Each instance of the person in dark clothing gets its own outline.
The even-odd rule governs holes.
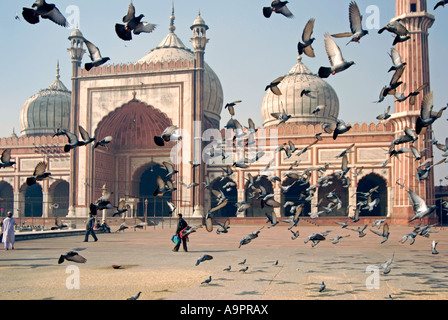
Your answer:
[[[86,226],[86,230],[84,242],[88,242],[89,235],[93,235],[92,236],[95,242],[99,240],[98,239],[94,231],[95,219],[95,215],[91,213],[90,212],[90,217],[87,221]]]
[[[181,232],[183,230],[187,228],[188,227],[188,223],[182,218],[182,214],[179,213],[178,216],[178,220],[176,232],[176,235],[180,237],[181,239],[181,241],[174,247],[173,251],[176,252],[179,250],[181,242],[182,242],[184,252],[188,252],[187,245],[188,236],[183,236]]]

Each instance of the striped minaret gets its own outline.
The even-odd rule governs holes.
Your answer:
[[[396,138],[404,133],[405,126],[415,130],[415,122],[420,113],[422,101],[425,94],[431,91],[430,86],[428,31],[435,21],[434,15],[427,13],[427,0],[396,0],[396,16],[393,20],[400,19],[401,23],[408,29],[410,40],[396,44],[396,48],[402,57],[402,61],[407,63],[404,73],[401,79],[406,86],[405,95],[409,94],[424,84],[429,84],[415,99],[415,103],[411,105],[409,98],[404,102],[395,102],[395,110],[392,119],[395,129]],[[394,184],[399,178],[401,183],[405,184],[406,188],[402,189],[395,183],[394,190],[394,205],[392,219],[400,219],[396,222],[404,222],[415,215],[407,194],[407,190],[411,189],[427,201],[428,205],[434,203],[434,178],[432,173],[425,181],[418,181],[417,170],[419,163],[412,157],[400,154],[399,159],[394,158]],[[432,137],[432,132],[430,128],[425,134],[421,134],[413,145],[419,150],[427,149],[424,159],[432,158],[432,145],[429,141]],[[397,146],[396,148],[409,147],[409,144]],[[401,92],[405,85],[401,85],[397,90]]]

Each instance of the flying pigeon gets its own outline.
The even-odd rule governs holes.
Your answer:
[[[58,261],[58,264],[62,264],[65,260],[78,263],[86,263],[87,259],[78,254],[78,253],[74,251],[70,251],[65,254],[61,255]]]
[[[414,192],[412,190],[408,190],[408,196],[411,203],[412,204],[415,215],[414,216],[409,222],[411,222],[417,219],[422,219],[433,212],[437,207],[436,205],[428,207],[423,199]]]
[[[359,236],[360,238],[365,236],[367,234],[363,231],[367,228],[368,225],[364,225],[363,227],[359,227],[356,229],[348,228],[348,229],[359,233]]]
[[[336,238],[332,238],[329,240],[332,240],[332,244],[338,244],[340,239],[351,236],[349,235],[345,236],[337,236]]]
[[[381,244],[382,244],[388,240],[390,232],[389,231],[389,226],[386,222],[383,226],[383,228],[382,232],[381,232],[374,230],[371,229],[369,230],[377,235],[382,237],[382,239]]]
[[[445,7],[446,4],[448,4],[448,0],[442,0],[438,2],[437,2],[434,8],[435,11],[438,7],[441,7],[439,6]]]
[[[325,109],[326,105],[320,105],[316,107],[312,112],[312,114],[318,115],[318,113],[324,109]]]
[[[217,234],[224,233],[228,233],[228,229],[230,228],[229,223],[230,225],[230,220],[228,219],[223,223],[218,222],[216,223],[220,225],[220,229],[219,227],[216,232]]]
[[[302,42],[299,42],[297,46],[299,55],[305,54],[309,57],[315,57],[315,53],[313,47],[312,49],[312,44],[314,41],[316,39],[311,37],[314,30],[315,18],[310,18],[304,28],[302,35]]]
[[[99,146],[107,147],[106,146],[114,139],[110,136],[108,136],[106,137],[101,140],[96,142],[94,148],[97,148]]]
[[[123,222],[115,232],[116,232],[125,231],[123,230],[130,228],[124,223]]]
[[[235,114],[234,107],[237,103],[241,103],[243,101],[239,100],[236,100],[238,101],[234,101],[230,103],[228,103],[225,105],[225,109],[228,109],[231,116],[234,116]]]
[[[306,243],[312,240],[312,247],[315,247],[320,241],[324,241],[326,239],[322,234],[314,233],[307,237],[307,239],[303,242]]]
[[[132,40],[132,31],[135,35],[139,35],[141,33],[151,33],[156,27],[157,25],[146,22],[141,21],[144,16],[142,13],[138,16],[135,15],[135,7],[131,1],[126,17],[125,15],[122,20],[126,25],[116,23],[115,30],[119,38],[123,40],[128,41]]]
[[[294,16],[287,6],[288,1],[285,1],[275,0],[271,2],[271,6],[267,7],[263,7],[263,14],[266,18],[270,18],[273,12],[278,13],[276,14],[281,14],[288,18],[293,18]]]
[[[391,117],[390,110],[391,110],[391,106],[388,106],[387,110],[382,114],[376,117],[377,120],[386,120],[390,118]]]
[[[391,269],[390,265],[392,264],[394,256],[394,254],[393,253],[392,257],[387,260],[382,264],[379,267],[383,268],[383,273],[385,274],[389,274],[391,270]]]
[[[347,132],[352,128],[350,125],[346,125],[346,123],[342,120],[338,119],[335,125],[333,133],[333,140],[336,140],[338,136],[338,135],[343,134]]]
[[[402,62],[402,59],[400,54],[396,48],[394,47],[391,48],[391,53],[388,55],[391,57],[393,64],[393,65],[389,70],[388,72],[395,71],[399,69],[403,66],[407,65],[407,63],[406,62]]]
[[[0,166],[0,168],[5,168],[13,166],[13,165],[17,163],[15,161],[11,161],[11,149],[5,149],[2,153],[0,160],[1,161]]]
[[[32,177],[28,177],[26,180],[27,185],[30,186],[36,184],[37,181],[41,181],[46,180],[52,178],[51,173],[46,171],[47,166],[47,162],[39,162],[36,166]]]
[[[431,247],[432,254],[436,254],[440,253],[436,250],[436,247],[438,243],[438,241],[433,240],[431,246]]]
[[[272,114],[270,115],[280,121],[279,122],[277,125],[277,126],[288,121],[291,117],[291,115],[287,114],[285,110],[283,109],[284,110],[280,113],[270,113]]]
[[[181,140],[183,136],[174,133],[178,130],[178,126],[168,126],[163,132],[161,136],[155,136],[154,138],[154,142],[159,146],[164,146],[165,142]]]
[[[40,17],[44,19],[48,19],[61,26],[66,27],[70,27],[66,19],[59,10],[54,4],[49,4],[44,0],[36,0],[32,6],[32,8],[28,8],[24,7],[22,13],[23,16],[26,21],[31,24],[36,24],[40,22]]]
[[[197,261],[195,265],[197,266],[202,262],[210,260],[211,260],[214,258],[210,255],[206,254],[201,256],[197,259]]]
[[[126,200],[121,200],[116,208],[118,210],[111,216],[113,217],[121,215],[126,212],[127,212],[129,207],[126,204]]]
[[[271,91],[271,92],[278,96],[283,94],[282,93],[281,91],[278,87],[278,86],[285,77],[286,76],[281,76],[272,81],[270,84],[265,87],[265,91],[267,91],[269,88]]]
[[[379,34],[381,34],[386,30],[396,35],[396,36],[393,43],[394,47],[397,43],[406,41],[410,39],[409,32],[405,26],[401,23],[401,19],[397,19],[390,22],[385,26],[378,31]]]
[[[93,67],[97,67],[102,65],[111,59],[108,57],[102,57],[99,49],[94,44],[87,40],[84,40],[85,43],[89,52],[90,58],[93,61],[85,64],[85,70],[90,71]]]
[[[359,7],[355,1],[351,1],[349,7],[349,16],[350,26],[351,32],[341,33],[337,34],[333,34],[332,37],[338,38],[347,37],[351,37],[351,40],[347,44],[347,45],[351,42],[355,42],[359,43],[361,38],[367,35],[369,31],[362,29],[362,16],[360,13]]]
[[[435,122],[435,121],[442,116],[444,110],[448,108],[448,105],[444,107],[438,112],[433,111],[433,93],[429,92],[424,96],[421,108],[421,112],[419,116],[416,121],[416,134],[418,135],[426,132],[425,128],[427,128]]]
[[[335,42],[327,32],[325,35],[325,46],[326,50],[331,66],[332,67],[320,67],[318,73],[320,78],[327,78],[331,75],[334,75],[343,71],[355,64],[353,61],[348,62],[343,58],[342,53],[340,49]]]

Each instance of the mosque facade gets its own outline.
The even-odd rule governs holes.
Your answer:
[[[430,91],[429,85],[417,98],[415,105],[398,101],[388,122],[351,124],[351,130],[335,139],[323,132],[323,124],[337,122],[340,108],[337,94],[331,86],[308,69],[300,57],[279,85],[282,96],[266,91],[261,108],[263,126],[257,129],[254,145],[237,144],[233,139],[234,130],[219,127],[224,106],[223,90],[218,76],[204,60],[208,28],[200,13],[191,26],[193,50],[188,48],[175,33],[173,9],[168,34],[159,45],[135,63],[102,66],[88,71],[80,66],[85,52],[83,34],[77,29],[69,36],[72,73],[71,93],[59,79],[59,67],[55,82],[25,102],[20,115],[21,132],[0,140],[1,149],[11,149],[16,166],[0,170],[0,192],[2,211],[14,211],[18,217],[49,217],[84,218],[88,216],[90,203],[96,202],[105,188],[112,193],[111,202],[115,204],[124,199],[128,207],[124,217],[140,217],[144,215],[163,217],[170,216],[169,200],[187,217],[203,217],[219,203],[213,190],[221,190],[228,200],[227,205],[215,212],[215,216],[240,218],[265,217],[265,213],[273,210],[279,218],[291,215],[291,207],[303,203],[302,217],[309,218],[309,213],[323,210],[329,204],[328,193],[335,192],[344,205],[320,216],[345,218],[362,198],[362,194],[377,186],[372,198],[380,200],[374,209],[361,211],[359,216],[370,218],[387,217],[391,223],[406,223],[414,214],[406,191],[410,188],[431,204],[434,198],[434,179],[432,174],[424,181],[417,180],[417,164],[414,159],[404,157],[388,159],[387,151],[393,140],[403,134],[405,127],[413,128],[424,94]],[[435,19],[427,12],[425,0],[397,0],[396,14],[411,32],[411,39],[396,47],[408,65],[403,75],[409,91],[429,81],[428,31]],[[80,125],[98,140],[110,135],[114,140],[106,147],[94,148],[93,144],[76,148],[67,153],[62,150],[68,139],[52,135],[59,127],[78,134]],[[46,161],[53,178],[28,187],[25,182],[39,161]],[[279,208],[262,207],[248,183],[253,176],[255,188],[264,190],[283,205]],[[183,140],[167,142],[163,148],[153,142],[168,126],[178,126]],[[337,178],[343,162],[338,155],[353,144],[347,159],[349,168],[347,184]],[[323,175],[329,176],[332,184],[317,188],[310,201],[300,200],[299,195],[316,186]],[[177,190],[156,197],[157,177],[171,181]],[[292,143],[298,150],[310,145],[309,150],[298,156],[288,157],[286,152],[276,150],[279,145]],[[427,158],[432,157],[431,133],[430,130],[414,143],[418,150],[428,148]],[[263,150],[263,156],[247,166],[234,165],[239,159],[252,157]],[[221,138],[225,147],[222,155],[210,157],[212,148]],[[306,183],[296,183],[290,172],[308,172]],[[281,125],[271,114],[284,111],[292,117]],[[164,162],[172,163],[178,173],[168,178]],[[249,202],[252,207],[242,212],[237,211],[236,203]],[[322,105],[326,106],[321,112],[313,115],[313,109]],[[211,132],[215,140],[204,139],[204,132]],[[311,90],[311,95],[302,95],[302,90]],[[107,210],[105,216],[113,214],[113,210]],[[322,140],[315,144],[317,134]],[[230,167],[232,174],[225,173]]]

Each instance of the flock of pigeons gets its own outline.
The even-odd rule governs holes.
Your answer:
[[[330,164],[317,168],[309,168],[302,172],[293,171],[284,175],[294,181],[290,186],[281,186],[284,193],[295,183],[306,185],[310,180],[312,171],[319,171],[318,183],[309,187],[297,197],[302,203],[297,206],[294,202],[282,204],[292,206],[288,219],[280,221],[291,224],[288,229],[292,234],[291,240],[297,239],[300,232],[292,230],[298,223],[304,207],[303,201],[310,202],[318,188],[331,185],[334,179],[339,179],[346,188],[350,185],[349,170],[347,154],[352,152],[353,144],[337,156],[342,159],[341,169],[332,176],[324,175]],[[318,72],[319,77],[326,78],[349,69],[355,62],[344,59],[340,48],[333,38],[350,38],[349,43],[358,42],[369,33],[362,26],[362,17],[356,1],[351,1],[349,7],[350,31],[331,35],[327,32],[324,36],[325,47],[330,63],[329,67],[322,66]],[[433,94],[429,93],[424,96],[420,115],[415,124],[415,132],[410,128],[405,129],[403,135],[392,141],[389,151],[390,158],[381,164],[385,166],[390,159],[404,153],[411,153],[417,161],[423,160],[423,150],[418,150],[412,145],[442,114],[446,107],[437,112],[433,111]],[[408,99],[411,104],[415,104],[415,97],[426,88],[427,83],[406,96],[396,90],[404,83],[400,79],[406,66],[396,49],[392,48],[390,54],[393,64],[389,71],[395,71],[391,82],[382,89],[377,103],[381,102],[389,95],[393,95],[400,102]],[[124,24],[116,24],[115,29],[117,36],[126,41],[132,40],[132,34],[151,33],[157,25],[142,21],[144,14],[137,15],[132,1],[127,13],[122,20]],[[27,23],[36,24],[42,19],[48,19],[61,26],[68,27],[68,22],[54,4],[49,4],[42,0],[36,0],[31,8],[23,8],[22,14]],[[252,120],[249,118],[249,127],[244,128],[234,117],[236,105],[242,100],[227,103],[225,107],[233,117],[224,128],[234,130],[233,147],[246,146],[256,142],[254,136],[257,130]],[[378,186],[360,195],[364,200],[358,201],[352,213],[347,205],[348,221],[337,222],[343,228],[358,232],[359,237],[364,237],[367,225],[357,228],[348,228],[350,219],[355,223],[359,221],[359,213],[363,210],[372,211],[379,203],[379,199],[374,197]],[[310,147],[322,140],[322,133],[332,134],[334,139],[352,129],[339,119],[336,123],[323,125],[323,132],[316,135],[314,143],[299,150],[291,141],[278,147],[275,152],[285,152],[288,158],[294,155],[299,156],[308,151]],[[212,231],[214,225],[218,224],[217,234],[226,233],[230,227],[228,219],[225,223],[213,221],[214,213],[228,205],[229,200],[226,195],[225,189],[232,186],[227,184],[222,190],[215,190],[208,179],[204,183],[206,188],[211,188],[218,204],[208,212],[205,218],[205,226],[208,232]],[[251,193],[250,198],[261,201],[261,207],[278,208],[282,206],[262,185],[255,187],[255,182],[264,176],[272,182],[281,182],[280,177],[269,177],[263,174],[255,179],[249,173],[248,182],[248,189]],[[96,142],[94,147],[105,146],[112,141],[112,137],[107,137],[99,141],[92,137],[80,126],[81,139],[75,134],[62,129],[57,130],[53,136],[65,135],[69,141],[64,147],[64,152]],[[315,19],[310,19],[304,28],[301,41],[297,45],[298,52],[311,58],[315,57],[313,32]],[[170,163],[164,163],[168,173],[166,177],[158,177],[154,196],[161,196],[176,190],[170,179],[178,173]],[[398,18],[379,30],[379,35],[386,31],[395,34],[393,45],[410,40],[409,32]],[[426,217],[435,210],[436,206],[428,207],[423,199],[410,189],[408,195],[416,214],[409,222]],[[263,8],[263,15],[268,19],[274,13],[290,18],[294,16],[287,6],[288,1],[273,0],[270,6]],[[89,41],[85,40],[92,61],[85,64],[86,71],[108,62],[109,58],[101,56],[99,49]],[[317,219],[319,215],[344,207],[340,198],[334,190],[326,196],[330,204],[321,211],[309,213],[310,219]],[[246,168],[264,156],[264,152],[260,152],[252,159],[241,159],[223,169],[224,173],[221,179],[229,178],[234,172],[232,168]],[[420,223],[401,239],[401,243],[408,241],[412,245],[418,235],[428,237],[434,225],[424,226]],[[170,141],[178,141],[183,138],[176,133],[178,128],[174,126],[165,129],[161,136],[153,137],[156,145],[161,146]],[[32,177],[27,178],[27,184],[32,185],[39,181],[51,178],[51,173],[46,171],[47,166],[46,162],[40,162],[36,167]],[[379,219],[372,224],[371,232],[381,237],[381,244],[389,239],[389,227],[385,219]],[[110,201],[110,193],[105,193],[89,208],[94,215],[99,210],[114,208]],[[417,173],[418,179],[423,180],[427,178],[430,171],[436,165],[447,162],[446,159],[431,165],[432,159],[422,162]],[[62,263],[66,260],[85,264],[86,259],[73,250],[60,257],[58,263]],[[305,243],[312,241],[312,247],[325,240],[331,230],[321,233],[313,233],[306,238]],[[276,95],[282,94],[278,86],[285,77],[281,76],[266,86],[265,90],[270,90]],[[12,166],[10,148],[2,152],[0,168]],[[239,248],[258,238],[262,228],[245,236],[239,243]],[[218,143],[209,153],[210,157],[221,156],[224,160],[227,156],[224,151],[216,152],[223,147]],[[275,227],[279,222],[273,210],[267,216],[268,228]],[[281,124],[286,122],[292,117],[284,111],[280,113],[272,114]],[[238,213],[251,207],[251,203],[243,201],[236,204]],[[448,156],[448,138],[445,144],[431,141]],[[383,263],[384,274],[389,272],[393,257]],[[377,120],[387,120],[390,116],[390,106],[383,114],[378,116]],[[120,203],[114,216],[127,211],[125,203]],[[196,265],[214,258],[209,255],[203,255],[197,260]],[[347,236],[337,236],[330,239],[334,245]],[[396,145],[411,143],[409,148],[395,149]],[[433,254],[437,254],[436,246],[438,242],[433,241],[431,250]],[[448,0],[437,2],[434,9],[447,4]],[[317,114],[326,106],[318,106],[312,113]],[[176,208],[173,203],[168,202],[172,214]],[[203,225],[189,228],[191,234]],[[192,182],[187,188],[198,187],[198,183]],[[129,299],[137,300],[141,292]],[[268,170],[273,161],[271,160],[263,172]],[[323,281],[319,291],[326,290]],[[300,94],[309,95],[309,91],[305,90]],[[210,283],[211,276],[202,283]],[[291,169],[297,166],[300,161],[296,161]],[[448,203],[443,203],[443,207],[448,209]],[[201,163],[191,162],[192,167]],[[397,186],[405,187],[397,181]],[[245,272],[247,268],[239,270]]]

